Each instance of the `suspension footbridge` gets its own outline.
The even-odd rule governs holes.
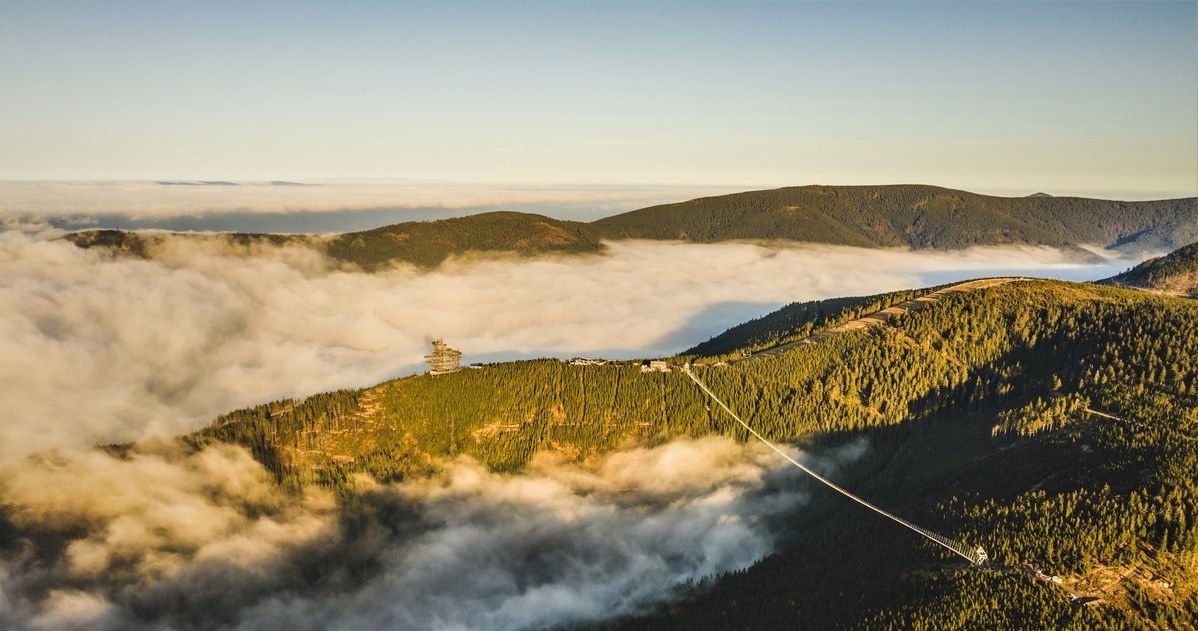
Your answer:
[[[790,463],[821,483],[859,504],[915,532],[933,542],[968,560],[971,564],[980,565],[988,561],[988,555],[981,546],[973,547],[923,528],[885,510],[859,497],[793,458],[782,449],[759,433],[711,391],[709,387],[694,374],[689,364],[683,366],[683,372],[714,402],[754,437]]]
[[[682,371],[713,401],[756,439],[764,444],[791,464],[826,486],[864,507],[889,519],[960,556],[976,566],[988,562],[988,555],[982,546],[971,546],[921,527],[881,508],[859,497],[793,458],[781,448],[758,432],[711,391],[709,387],[694,374],[690,363],[681,366]],[[1000,277],[967,281],[938,290],[913,299],[895,304],[876,312],[855,319],[823,332],[795,341],[758,351],[728,363],[737,363],[776,356],[806,344],[818,343],[836,334],[882,325],[898,315],[921,310],[953,294],[985,289],[1007,283],[1032,280],[1024,277]],[[656,361],[660,369],[668,370],[672,367],[663,361]]]

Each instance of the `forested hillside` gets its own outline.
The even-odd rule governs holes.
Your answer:
[[[818,330],[826,330],[858,317],[875,312],[890,305],[928,294],[937,288],[915,289],[861,297],[845,297],[793,303],[767,315],[738,325],[684,352],[686,357],[734,357],[745,351],[751,352],[784,344],[807,337]]]
[[[964,568],[914,537],[816,488],[817,505],[794,516],[793,532],[782,550],[749,569],[690,588],[682,601],[610,626],[617,628],[790,628],[800,620],[815,627],[961,629],[1054,626],[1070,628],[1186,628],[1198,608],[1198,303],[1131,291],[1051,281],[1024,281],[949,297],[868,330],[850,331],[772,358],[721,367],[698,357],[697,374],[770,439],[804,444],[815,453],[844,443],[867,441],[867,455],[836,474],[850,489],[925,526],[987,547],[995,563],[988,569]],[[627,445],[716,433],[748,438],[679,371],[644,373],[632,362],[589,367],[541,360],[492,365],[438,377],[422,375],[299,401],[284,401],[228,414],[191,439],[199,443],[221,440],[247,445],[287,487],[320,484],[353,495],[357,473],[393,480],[428,473],[447,455],[469,453],[497,470],[517,471],[540,449],[580,459]],[[909,298],[910,293],[850,301],[838,315],[833,302],[792,306],[694,350],[716,356],[737,347],[786,340],[845,321],[867,306]],[[1019,569],[1024,562],[1065,578],[1064,587],[1037,580]],[[1095,605],[1071,606],[1066,589],[1093,598]]]
[[[67,239],[84,248],[103,247],[116,253],[154,259],[156,249],[170,238],[214,242],[228,247],[231,254],[250,254],[254,245],[306,245],[322,251],[336,260],[356,265],[366,271],[373,271],[398,263],[408,263],[424,268],[434,268],[450,256],[479,252],[504,252],[524,255],[556,252],[585,253],[602,251],[603,245],[588,232],[586,224],[562,221],[538,215],[512,212],[494,212],[444,220],[408,222],[365,231],[322,237],[305,235],[132,232],[116,230],[83,231],[66,235]]]
[[[952,249],[983,245],[1028,244],[1056,246],[1101,245],[1133,252],[1167,249],[1198,239],[1198,198],[1139,202],[1127,202],[1042,196],[1003,198],[929,186],[903,185],[899,186],[811,186],[747,192],[646,208],[587,223],[564,221],[527,213],[493,212],[445,220],[401,223],[366,231],[322,237],[298,235],[236,234],[216,237],[197,233],[142,233],[107,230],[72,233],[66,237],[81,247],[104,247],[120,253],[152,258],[155,245],[167,238],[223,239],[233,246],[247,248],[257,243],[310,245],[337,259],[369,271],[404,262],[431,269],[451,256],[477,252],[531,254],[600,252],[603,240],[639,239],[678,240],[707,243],[741,239],[789,241],[864,247],[907,247],[915,249]]]
[[[682,629],[701,622],[707,629],[786,628],[799,620],[817,620],[816,627],[910,629],[1040,628],[1109,629],[1144,628],[1189,629],[1198,614],[1195,581],[1198,576],[1198,531],[1193,524],[1198,503],[1198,394],[1195,390],[1198,312],[1181,301],[1145,300],[1060,283],[1017,284],[952,298],[962,311],[936,306],[869,333],[848,333],[871,340],[841,348],[845,369],[824,372],[828,405],[847,394],[876,411],[872,423],[886,423],[894,391],[923,379],[900,356],[937,349],[973,366],[955,386],[939,388],[905,406],[910,419],[894,427],[847,431],[834,426],[811,439],[818,446],[867,435],[873,451],[855,467],[854,488],[923,524],[986,546],[995,564],[982,570],[926,562],[931,546],[902,539],[887,522],[862,515],[852,504],[830,497],[824,514],[798,516],[790,546],[746,571],[723,577],[681,605],[666,606],[649,616],[606,626],[623,629]],[[854,383],[843,379],[861,365],[894,376]],[[1030,577],[1024,565],[1064,577],[1061,588]],[[735,398],[757,419],[773,417],[749,396]],[[1029,311],[1007,309],[1030,297]],[[1100,594],[1069,603],[1069,593]],[[984,340],[999,340],[996,354]],[[752,370],[767,364],[739,364]],[[819,391],[818,380],[805,385]]]
[[[990,196],[924,185],[895,185],[891,186],[804,186],[733,194],[647,208],[602,219],[591,224],[598,235],[607,238],[679,239],[698,242],[713,242],[734,239],[778,239],[869,247],[899,247],[948,249],[991,244],[1039,244],[1057,246],[1088,244],[1124,247],[1138,251],[1176,247],[1198,238],[1198,198],[1139,202],[1127,202],[1068,197],[1035,196],[1014,198]]]
[[[1198,298],[1198,241],[1178,249],[1164,256],[1150,259],[1123,273],[1100,282],[1111,285],[1137,287],[1171,294]]]
[[[451,255],[459,255],[471,252],[512,252],[523,255],[552,252],[582,253],[599,251],[603,247],[586,228],[585,224],[558,220],[538,215],[512,212],[493,212],[429,222],[408,222],[366,231],[339,235],[328,244],[327,252],[336,259],[355,263],[370,271],[397,261],[412,263],[425,267],[436,266]]]

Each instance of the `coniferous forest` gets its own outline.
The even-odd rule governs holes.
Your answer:
[[[973,568],[814,486],[815,505],[794,516],[785,547],[752,567],[686,587],[677,600],[640,616],[608,623],[606,628],[784,628],[799,619],[830,627],[956,629],[1061,626],[1065,628],[1186,628],[1198,615],[1198,303],[1134,291],[1054,281],[1021,281],[949,297],[871,328],[830,335],[777,356],[727,365],[742,351],[793,341],[925,292],[910,292],[791,305],[700,345],[672,362],[694,362],[696,374],[766,437],[819,454],[848,443],[867,443],[866,455],[837,471],[837,479],[863,496],[933,530],[987,548],[992,563]],[[542,450],[581,460],[626,446],[715,434],[750,439],[681,372],[642,372],[639,361],[577,366],[552,359],[474,366],[449,375],[407,377],[368,388],[277,402],[227,414],[190,439],[197,445],[224,440],[247,446],[287,489],[316,484],[352,497],[361,473],[388,481],[429,475],[449,456],[467,453],[497,471],[518,471]],[[1063,587],[1031,576],[1029,567],[1064,578]]]

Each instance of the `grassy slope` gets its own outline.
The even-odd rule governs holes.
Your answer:
[[[1159,291],[1171,294],[1198,298],[1198,242],[1177,249],[1165,256],[1147,260],[1124,273],[1100,282],[1116,286],[1128,286]]]

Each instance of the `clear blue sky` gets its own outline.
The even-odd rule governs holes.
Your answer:
[[[1198,184],[1198,2],[1185,2],[582,2],[72,2],[0,0],[0,179],[284,179],[390,177],[483,181],[780,185],[918,182],[989,191],[1103,194],[1131,198],[1196,194]]]

